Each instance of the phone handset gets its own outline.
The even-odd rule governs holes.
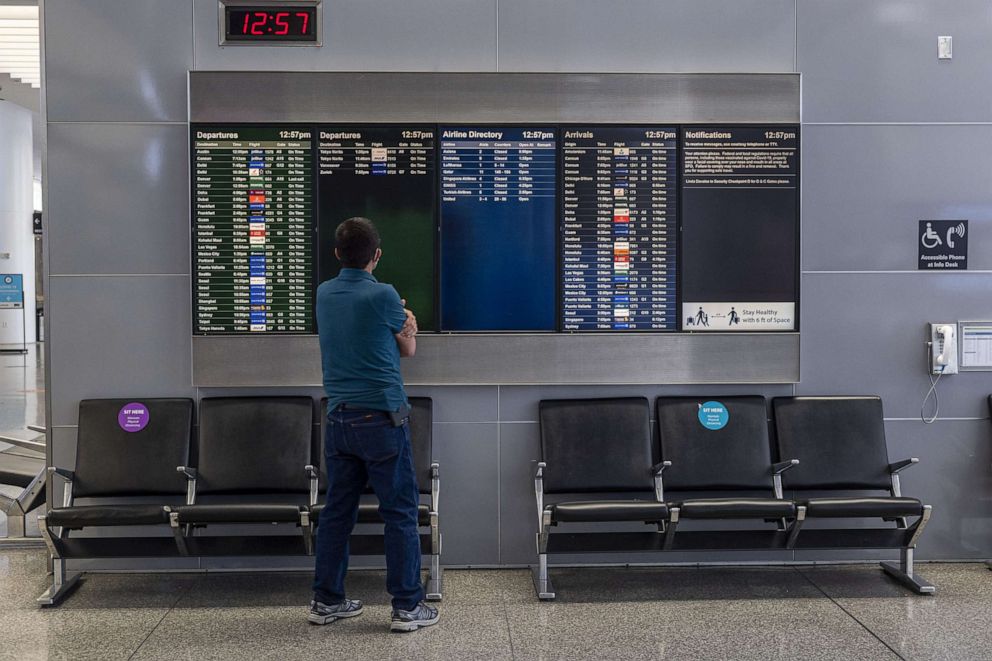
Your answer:
[[[931,324],[931,374],[956,374],[958,369],[957,358],[956,326],[952,324]]]

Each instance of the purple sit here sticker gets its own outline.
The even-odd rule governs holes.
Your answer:
[[[118,423],[122,430],[129,432],[137,432],[143,430],[147,425],[149,421],[149,413],[147,407],[143,404],[139,402],[132,402],[123,406],[119,412],[118,417]]]

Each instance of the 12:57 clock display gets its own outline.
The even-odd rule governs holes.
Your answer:
[[[303,42],[317,42],[317,10],[316,6],[284,5],[239,5],[229,5],[225,6],[225,40],[230,42],[263,41]]]

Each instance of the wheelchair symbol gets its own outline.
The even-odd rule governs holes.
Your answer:
[[[926,230],[921,238],[921,242],[924,247],[928,249],[932,249],[935,248],[943,243],[938,234],[932,229],[932,223],[928,222],[926,225]]]

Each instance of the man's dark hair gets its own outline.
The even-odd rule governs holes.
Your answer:
[[[352,217],[342,222],[337,228],[335,234],[335,244],[342,267],[364,269],[373,259],[376,251],[380,246],[380,235],[371,220],[361,217]]]

